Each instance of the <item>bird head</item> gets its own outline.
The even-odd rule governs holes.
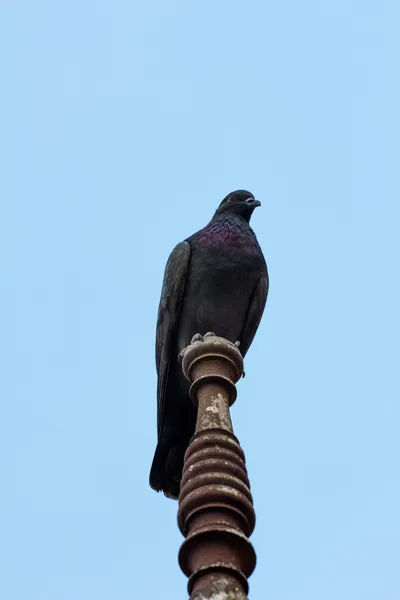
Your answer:
[[[228,214],[232,214],[239,215],[249,223],[252,214],[255,208],[262,205],[259,201],[254,198],[253,194],[245,190],[237,190],[229,194],[223,199],[216,212],[215,215]]]

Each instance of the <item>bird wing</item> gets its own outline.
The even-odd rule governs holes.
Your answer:
[[[158,434],[160,437],[163,421],[163,416],[168,377],[171,362],[175,357],[171,356],[178,328],[190,256],[190,244],[185,241],[177,245],[170,255],[166,265],[158,313],[156,336],[156,364],[158,376],[157,397],[158,401],[157,420]]]
[[[240,350],[243,357],[245,356],[253,340],[262,317],[268,294],[269,283],[268,272],[266,271],[260,278],[253,292],[250,303],[244,327],[240,341]]]

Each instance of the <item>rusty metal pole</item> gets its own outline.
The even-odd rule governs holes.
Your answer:
[[[203,341],[195,341],[183,351],[183,372],[191,384],[190,393],[191,400],[198,406],[196,431],[186,452],[179,499],[178,522],[181,532],[186,538],[180,549],[179,563],[184,573],[189,577],[188,588],[191,600],[246,600],[248,591],[247,579],[255,568],[256,558],[254,550],[248,539],[254,529],[255,517],[243,452],[233,432],[229,408],[236,399],[236,384],[243,372],[243,359],[236,345],[212,334],[206,334]]]

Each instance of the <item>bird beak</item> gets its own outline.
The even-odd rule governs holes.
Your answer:
[[[253,198],[248,198],[246,201],[247,205],[251,206],[253,209],[261,206],[261,202]]]

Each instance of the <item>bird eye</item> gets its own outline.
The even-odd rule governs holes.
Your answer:
[[[234,201],[235,197],[232,195],[228,197],[228,202],[230,202]]]

